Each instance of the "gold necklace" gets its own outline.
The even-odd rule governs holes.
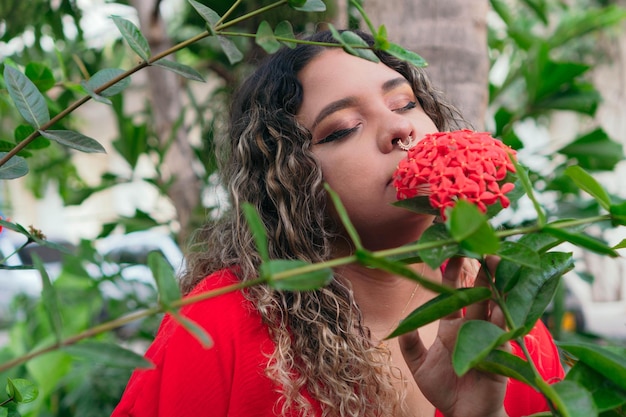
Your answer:
[[[393,329],[399,324],[402,319],[404,319],[404,314],[414,298],[415,294],[416,294],[417,290],[420,286],[419,282],[417,282],[409,298],[401,311],[400,315],[400,319],[397,324],[392,324],[392,326],[388,328],[385,334],[385,337],[390,334]],[[418,275],[423,276],[426,265],[427,264],[423,263],[421,269]],[[384,339],[379,340],[379,344],[385,344]]]

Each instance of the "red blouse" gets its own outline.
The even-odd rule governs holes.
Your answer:
[[[155,364],[154,368],[136,370],[132,375],[120,402],[111,417],[260,417],[277,416],[277,404],[280,399],[280,393],[277,385],[264,374],[269,354],[275,349],[266,326],[260,316],[240,292],[232,292],[211,299],[185,306],[181,312],[204,328],[215,342],[212,348],[205,349],[197,339],[168,316],[164,318],[155,339],[145,354]],[[564,375],[559,359],[558,353],[546,328],[540,322],[526,339],[531,355],[543,377],[548,381],[560,380]],[[532,388],[510,379],[505,399],[505,408],[511,417],[523,416],[548,409],[544,398]],[[213,274],[199,283],[192,294],[204,292],[237,282],[237,278],[230,272],[225,270]],[[317,415],[321,415],[320,404],[304,393],[316,409]],[[521,356],[520,347],[514,347],[514,353]]]

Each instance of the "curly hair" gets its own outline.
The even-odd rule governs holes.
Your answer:
[[[242,202],[251,203],[259,213],[268,233],[270,257],[277,259],[298,259],[313,263],[329,260],[333,254],[333,240],[340,237],[340,228],[327,213],[327,198],[320,166],[311,152],[311,133],[298,122],[296,115],[302,102],[303,89],[297,77],[299,72],[314,58],[329,47],[301,44],[293,49],[285,48],[267,58],[236,92],[230,110],[229,137],[220,145],[221,175],[230,197],[230,209],[224,216],[200,230],[196,236],[197,248],[189,255],[188,270],[180,283],[186,294],[203,278],[217,270],[231,268],[242,281],[256,278],[261,260],[241,210]],[[283,401],[278,405],[280,412],[295,411],[303,415],[312,414],[311,407],[301,393],[305,390],[321,403],[325,416],[370,416],[395,415],[402,396],[393,387],[388,355],[371,342],[369,331],[362,324],[361,313],[346,282],[336,277],[327,287],[314,291],[298,292],[278,291],[266,286],[255,286],[246,290],[245,295],[256,308],[269,328],[276,347],[268,362],[266,373],[281,389]],[[466,125],[461,116],[430,83],[424,71],[383,52],[375,52],[382,62],[408,79],[423,109],[440,131],[455,129]],[[337,43],[329,32],[321,32],[307,38],[314,42]],[[371,46],[374,42],[370,35],[358,32]]]

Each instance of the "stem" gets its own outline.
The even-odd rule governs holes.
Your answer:
[[[377,33],[376,29],[371,21],[367,15],[364,9],[359,3],[358,1],[350,0],[350,4],[357,9],[365,21],[372,34],[374,35]]]
[[[562,417],[571,417],[561,399],[554,390],[551,385],[545,381],[539,372],[525,344],[524,337],[515,339],[521,348],[527,361],[529,364],[534,375],[534,381],[537,385],[541,393],[546,397],[548,405],[554,412],[554,405]],[[502,312],[508,329],[515,329],[516,325],[510,313],[507,308],[503,294],[499,292],[495,286],[495,281],[487,267],[485,259],[483,257],[481,264],[488,277],[487,281],[492,291],[496,303],[500,308]]]
[[[222,24],[215,24],[214,30],[217,32],[232,26],[240,22],[255,16],[263,13],[277,7],[287,4],[288,0],[281,0],[274,3],[256,10],[248,13],[239,17]]]
[[[551,409],[555,408],[562,417],[571,417],[565,405],[560,397],[553,388],[553,387],[544,380],[537,369],[526,346],[523,338],[517,339],[517,341],[523,351],[528,363],[530,364],[532,370],[535,375],[535,381],[541,393],[548,399],[547,403]]]
[[[215,25],[217,26],[221,25],[226,18],[238,7],[242,0],[236,0],[235,2],[221,18],[217,21]]]
[[[14,399],[15,398],[11,397],[2,402],[0,402],[0,407],[2,407],[14,401]]]
[[[313,45],[324,47],[332,47],[337,48],[342,46],[338,43],[322,42],[313,41],[301,39],[290,38],[275,36],[274,38],[278,41],[296,44]],[[220,32],[221,35],[234,37],[235,36],[252,38],[256,38],[256,34],[240,32]],[[356,49],[373,49],[368,46],[358,45],[349,45]]]
[[[39,349],[0,365],[0,372],[23,363],[33,358],[67,345],[75,344],[79,341],[116,328],[141,318],[164,312],[166,306],[160,305],[149,309],[135,312],[120,318],[102,324],[50,346]],[[256,285],[266,282],[262,277],[257,279],[242,282],[175,301],[168,306],[168,308],[176,308]],[[282,280],[295,276],[316,271],[327,268],[331,268],[356,262],[356,255],[350,255],[281,272],[274,275],[272,280]],[[456,242],[451,239],[434,242],[413,244],[397,248],[372,252],[373,257],[380,258],[412,252],[419,250],[433,248]],[[550,226],[557,228],[561,228],[601,221],[610,220],[610,215],[602,215],[588,218],[559,222]],[[500,237],[511,236],[517,234],[534,232],[542,229],[538,226],[530,226],[495,233]],[[546,396],[562,410],[562,403],[552,388],[545,381],[536,383],[545,390]],[[502,309],[507,324],[510,328],[514,328],[514,324],[501,295],[495,290],[496,301]],[[522,339],[519,344],[525,349]],[[569,417],[565,413],[563,417]],[[529,362],[533,364],[529,357]]]
[[[175,301],[168,306],[159,305],[151,308],[134,312],[122,317],[109,321],[88,329],[78,334],[69,337],[51,345],[35,350],[0,365],[0,372],[2,372],[49,352],[74,344],[80,341],[115,329],[139,319],[162,313],[168,309],[177,308],[200,301],[216,297],[223,294],[239,290],[265,282],[265,279],[259,279],[242,282],[200,294]]]
[[[34,242],[35,241],[29,238],[28,239],[21,247],[20,247],[14,251],[10,254],[5,257],[1,260],[0,261],[0,265],[3,265],[6,261],[8,259],[12,256],[16,255],[18,252],[25,248],[29,244]]]

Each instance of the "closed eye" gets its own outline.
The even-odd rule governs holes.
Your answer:
[[[341,139],[351,134],[357,130],[358,126],[359,125],[355,126],[356,127],[345,129],[341,129],[334,132],[324,138],[318,142],[316,143],[319,144],[328,143],[337,140]]]
[[[417,107],[417,102],[415,101],[409,101],[406,105],[400,108],[393,110],[396,112],[404,112],[413,109]]]

